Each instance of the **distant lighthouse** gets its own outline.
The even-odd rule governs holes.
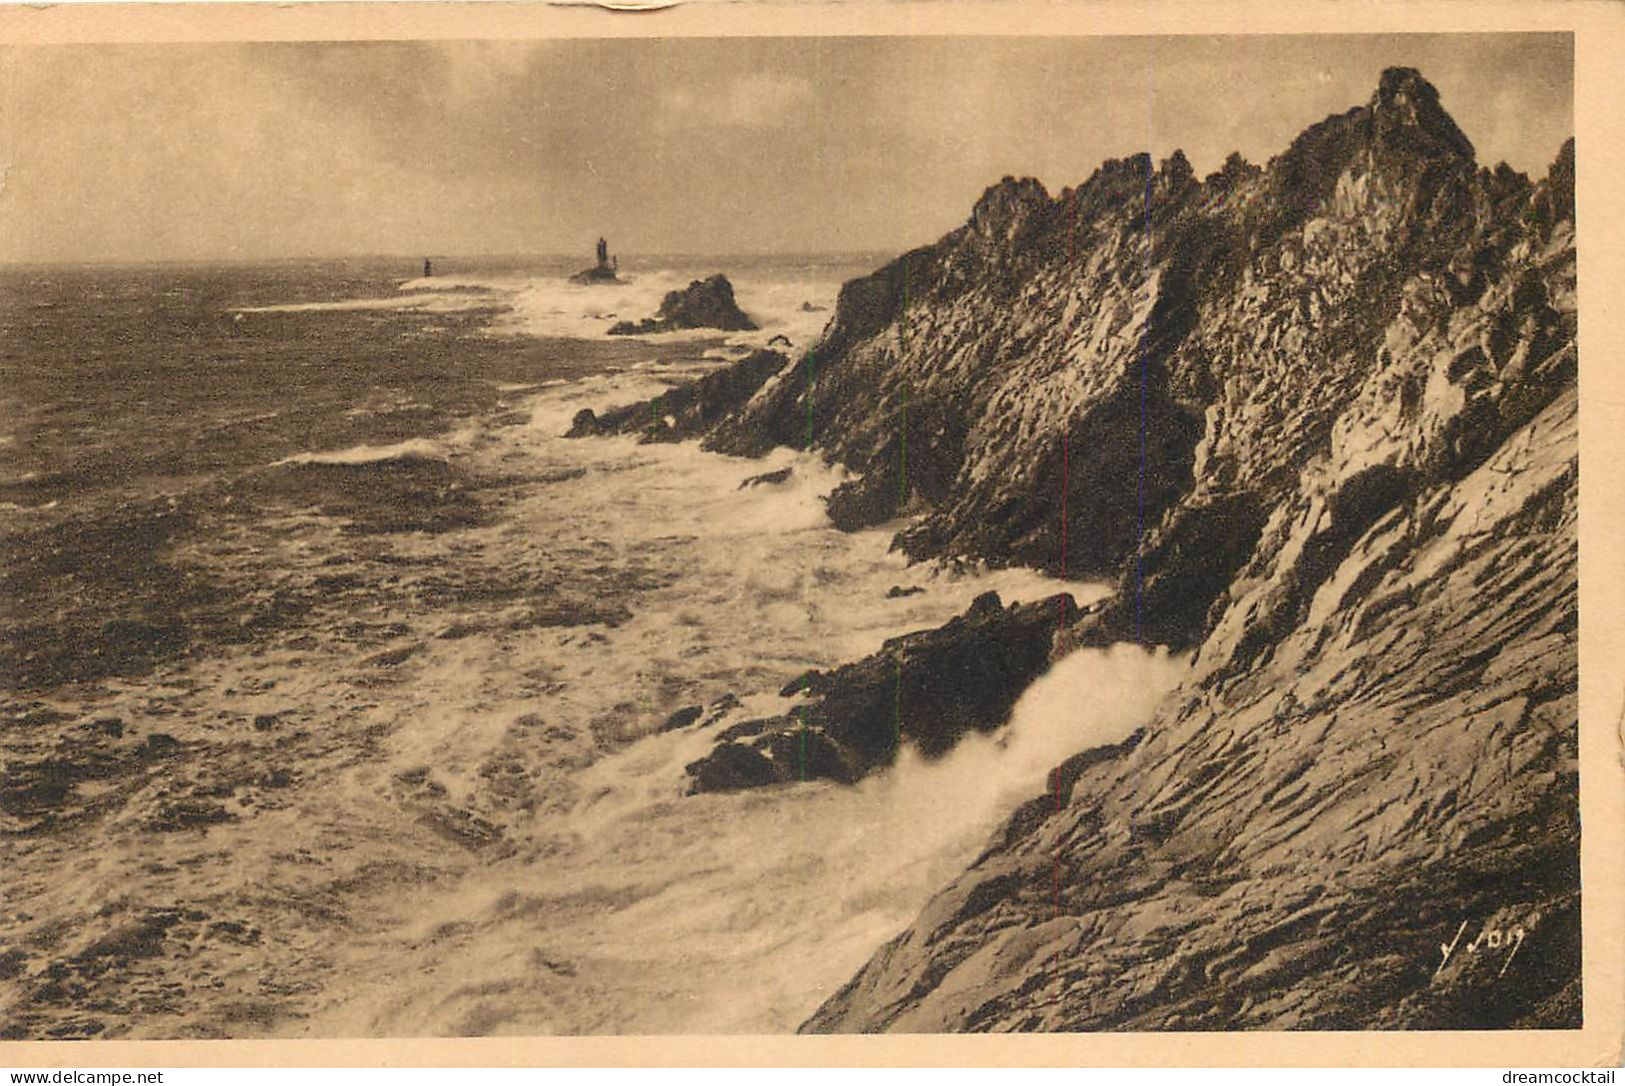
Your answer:
[[[601,236],[596,243],[596,266],[578,272],[570,277],[570,281],[581,284],[608,283],[622,283],[618,276],[618,258],[610,256],[607,240]]]

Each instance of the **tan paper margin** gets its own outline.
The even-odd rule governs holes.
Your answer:
[[[0,4],[0,44],[682,36],[1043,35],[1570,31],[1575,34],[1581,368],[1580,631],[1584,1028],[1580,1030],[1377,1033],[1113,1034],[986,1036],[781,1037],[777,1036],[206,1041],[0,1042],[0,1067],[479,1066],[1342,1066],[1614,1067],[1625,1059],[1625,639],[1625,374],[1620,293],[1625,290],[1625,123],[1625,4],[1587,0],[1308,3],[1276,0],[1034,2],[710,2],[635,14],[534,3],[70,4],[46,7]],[[4,102],[0,100],[0,142],[5,138]],[[0,159],[24,151],[0,145]]]

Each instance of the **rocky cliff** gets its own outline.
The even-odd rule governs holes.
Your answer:
[[[1576,708],[1575,401],[1572,385],[1468,475],[1385,512],[1317,589],[1303,621],[1256,655],[1235,651],[1242,640],[1221,630],[1204,644],[1193,676],[1129,751],[1107,750],[1055,771],[1050,793],[1023,807],[985,854],[805,1026],[811,1030],[1033,1030],[1578,1026],[1580,1009]]]
[[[1200,180],[1182,155],[1109,161],[1082,184],[1052,197],[1037,181],[1006,179],[983,195],[965,226],[847,286],[819,343],[704,430],[709,448],[752,456],[778,444],[819,447],[856,476],[829,498],[834,523],[853,528],[909,517],[895,543],[916,558],[972,558],[1117,580],[1110,602],[1068,619],[1051,650],[1130,639],[1193,651],[1190,676],[1130,742],[1077,754],[1053,772],[1049,793],[1021,806],[978,861],[806,1023],[806,1030],[1031,1030],[1575,1026],[1580,1017],[1578,876],[1575,240],[1572,140],[1541,179],[1476,164],[1473,148],[1419,72],[1389,69],[1367,103],[1314,125],[1262,167],[1234,157]],[[902,645],[820,678],[811,719],[761,722],[763,753],[734,741],[733,762],[690,767],[698,783],[732,787],[784,780],[810,733],[840,780],[886,758],[879,716],[862,708],[872,677],[909,656]],[[1003,695],[967,725],[950,697],[951,736],[1002,720]]]
[[[1053,199],[1036,182],[1007,180],[986,193],[963,228],[848,287],[820,344],[711,436],[712,445],[741,451],[806,433],[862,475],[831,507],[858,524],[918,513],[897,542],[916,556],[961,555],[1118,577],[1116,599],[1078,622],[1086,639],[1133,638],[1196,650],[1191,675],[1134,743],[1078,756],[1055,771],[1050,793],[1021,808],[980,859],[807,1023],[808,1030],[1023,1030],[1574,1026],[1580,1015],[1576,678],[1576,319],[1572,140],[1543,179],[1477,165],[1469,142],[1416,71],[1388,70],[1368,104],[1314,125],[1262,168],[1235,158],[1200,180],[1182,157],[1114,161]]]

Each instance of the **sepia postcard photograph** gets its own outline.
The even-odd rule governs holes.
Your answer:
[[[853,1060],[798,1036],[1000,1034],[1088,1042],[1163,1037],[1426,1035],[1450,1063],[1493,1041],[1502,1063],[1605,1059],[1621,1040],[1619,539],[1581,545],[1581,416],[1587,429],[1586,516],[1618,516],[1619,425],[1618,219],[1576,192],[1617,133],[1576,85],[1587,43],[1558,4],[1522,20],[1307,23],[1116,19],[1113,6],[709,5],[638,15],[524,5],[7,11],[0,43],[0,1060],[87,1064],[110,1042],[200,1042],[304,1042],[641,1037],[784,1038],[755,1059]]]

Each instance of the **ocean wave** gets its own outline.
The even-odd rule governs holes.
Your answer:
[[[413,309],[434,312],[450,312],[476,308],[474,300],[457,296],[442,296],[429,294],[311,302],[289,303],[234,308],[228,311],[238,315],[273,313],[344,311],[395,310]]]
[[[428,461],[444,461],[446,456],[439,446],[425,439],[411,439],[396,444],[383,446],[359,445],[339,450],[297,453],[274,462],[271,467],[318,465],[351,466],[391,462]]]

